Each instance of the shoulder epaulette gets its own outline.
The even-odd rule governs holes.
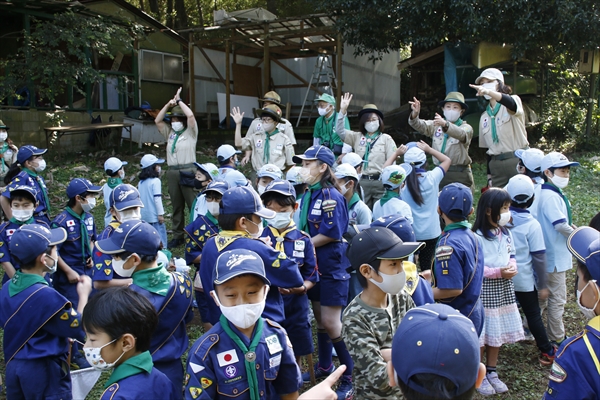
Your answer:
[[[278,329],[284,329],[278,323],[267,318],[264,318],[265,322],[269,325]]]
[[[212,347],[217,344],[220,338],[218,334],[214,333],[210,334],[207,334],[198,347],[196,351],[196,354],[201,357],[202,360],[205,360]]]
[[[106,400],[104,399],[108,400],[113,399],[119,389],[119,385],[118,383],[114,383],[107,388],[106,388],[102,395],[101,394],[101,399]],[[105,397],[106,394],[109,397]]]

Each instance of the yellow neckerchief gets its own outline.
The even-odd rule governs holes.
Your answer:
[[[219,252],[221,252],[230,244],[239,238],[251,238],[249,234],[243,231],[237,231],[227,230],[219,232],[215,237],[215,244]]]
[[[284,246],[283,244],[285,235],[297,228],[294,222],[292,221],[284,231],[280,234],[278,230],[272,226],[268,226],[276,240],[275,246],[275,250],[279,251],[280,252],[284,252]]]
[[[588,332],[586,328],[583,335],[583,339],[596,367],[598,374],[600,374],[600,362],[593,347],[592,346],[587,336]],[[597,316],[591,320],[588,324],[595,329],[600,330],[600,316]]]

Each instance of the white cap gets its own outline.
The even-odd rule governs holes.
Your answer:
[[[501,71],[495,68],[486,68],[480,75],[477,79],[476,78],[475,84],[479,85],[482,78],[485,78],[491,80],[497,80],[503,83],[504,83],[504,77]]]
[[[104,166],[104,170],[106,171],[110,170],[113,174],[122,168],[122,166],[129,164],[126,162],[122,161],[119,159],[115,157],[110,157],[105,161]]]
[[[273,164],[264,164],[257,172],[257,176],[258,178],[265,177],[269,177],[275,180],[282,179],[283,177],[283,173],[280,168]]]
[[[346,154],[345,154],[343,158],[342,159],[342,163],[347,164],[349,164],[355,168],[365,162],[362,157],[357,154],[358,153],[351,152]]]
[[[404,160],[406,163],[415,164],[421,164],[425,162],[426,160],[426,155],[424,151],[419,148],[415,146],[408,149],[408,150],[404,155]]]
[[[518,203],[524,203],[528,201],[534,194],[534,186],[533,182],[531,178],[527,176],[522,174],[518,174],[510,178],[510,179],[505,189],[510,195],[512,200]],[[526,195],[527,197],[518,201],[514,198],[520,195]]]
[[[412,171],[412,168],[409,164],[405,163],[400,165],[391,165],[384,168],[381,175],[381,179],[384,185],[388,185],[393,189],[400,187],[406,178]]]
[[[298,185],[303,183],[299,175],[299,171],[303,168],[298,166],[294,166],[288,170],[286,174],[286,180],[291,182],[294,185]]]
[[[151,154],[147,154],[142,157],[142,158],[140,162],[142,168],[146,168],[151,166],[155,164],[160,164],[165,162],[165,160],[164,159],[160,159],[155,156]]]
[[[228,144],[225,144],[220,146],[217,150],[217,158],[219,162],[221,162],[230,158],[235,154],[241,154],[241,151],[237,150],[232,146]]]
[[[336,167],[334,174],[336,178],[344,178],[349,177],[354,178],[358,180],[358,175],[355,168],[350,164],[348,163],[343,163]]]
[[[574,167],[581,165],[577,162],[570,162],[567,157],[562,154],[558,152],[551,152],[542,159],[540,167],[542,172],[550,168]]]
[[[529,170],[535,172],[541,172],[540,168],[542,159],[544,158],[544,152],[538,149],[531,148],[526,150],[519,149],[514,152],[515,156],[520,159],[525,167]]]

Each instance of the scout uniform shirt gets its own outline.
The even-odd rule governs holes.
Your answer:
[[[402,398],[400,387],[389,387],[388,376],[386,372],[387,363],[381,355],[381,349],[391,349],[394,335],[396,330],[407,311],[415,307],[413,300],[406,292],[402,291],[396,295],[387,295],[387,305],[385,309],[368,306],[358,295],[349,303],[343,314],[342,336],[354,363],[354,385],[357,399],[368,399],[377,400]]]
[[[202,249],[209,238],[215,235],[220,231],[218,221],[210,212],[206,211],[206,215],[200,215],[191,223],[184,228],[184,231],[188,236],[185,241],[185,259],[187,265],[192,264],[197,257],[202,254]],[[195,266],[199,267],[199,263],[196,266]]]
[[[550,372],[548,386],[543,398],[547,400],[562,399],[597,399],[600,392],[600,316],[596,316],[588,322],[583,331],[574,336],[564,340],[558,350]]]
[[[100,398],[102,400],[134,400],[157,399],[174,400],[181,399],[181,390],[176,388],[168,378],[161,372],[153,367],[152,358],[149,351],[145,352],[130,358],[115,368],[105,385],[105,389]]]
[[[44,220],[46,225],[50,225],[50,221],[49,217],[50,209],[49,205],[50,203],[47,192],[47,188],[43,179],[43,178],[36,173],[24,167],[21,172],[15,176],[11,182],[6,186],[6,190],[0,194],[10,200],[10,193],[16,186],[25,185],[32,187],[36,190],[36,200],[38,201],[38,205],[34,211],[34,216],[39,217]]]
[[[194,163],[196,160],[196,146],[198,130],[197,122],[195,120],[193,126],[187,126],[182,132],[178,134],[171,128],[170,124],[165,123],[163,127],[159,132],[167,139],[167,164],[170,166],[185,165]]]
[[[473,136],[473,128],[466,122],[459,119],[461,125],[458,125],[458,121],[454,123],[449,122],[448,132],[444,132],[443,127],[434,126],[434,120],[423,120],[418,117],[414,119],[409,118],[409,125],[418,132],[428,137],[432,138],[432,148],[448,156],[451,160],[453,166],[465,166],[470,165],[472,161],[468,154],[468,149]],[[439,165],[440,161],[433,156],[433,161],[435,165]]]
[[[484,148],[488,148],[487,154],[492,155],[499,155],[503,153],[513,153],[516,149],[528,148],[527,133],[525,127],[525,122],[524,111],[521,100],[517,95],[511,96],[517,105],[517,109],[516,114],[512,112],[498,102],[495,110],[489,110],[493,115],[496,111],[495,117],[492,118],[488,112],[483,112],[480,118],[479,131],[479,147]],[[496,137],[493,134],[493,124],[495,124]]]
[[[244,352],[234,340],[226,332],[221,322],[216,323],[209,331],[196,341],[190,350],[185,381],[185,399],[250,399],[249,377],[247,371],[247,365],[256,370],[258,396],[260,400],[275,399],[280,395],[297,392],[303,384],[300,371],[297,365],[285,330],[270,320],[261,317],[254,326],[253,339],[259,330],[259,325],[262,324],[262,331],[254,350]],[[231,330],[243,343],[246,349],[252,349],[250,339],[224,318]]]
[[[93,271],[92,279],[94,282],[99,281],[109,281],[113,279],[124,279],[124,278],[115,273],[112,267],[112,255],[105,254],[96,249],[93,253],[92,257],[94,266]],[[101,240],[108,239],[113,233],[116,228],[120,226],[120,222],[114,219],[112,220],[98,237],[97,240]]]
[[[281,122],[275,125],[278,130],[286,135],[293,146],[297,144],[292,124],[286,118],[281,118]],[[262,124],[262,118],[255,118],[252,122],[247,132],[246,136],[251,132],[255,132],[262,129],[258,127]]]
[[[252,154],[251,160],[253,169],[257,172],[264,164],[274,164],[282,170],[286,170],[286,167],[296,165],[292,160],[294,154],[294,150],[291,142],[287,136],[276,128],[273,133],[267,134],[262,127],[262,123],[258,123],[255,131],[248,131],[247,135],[242,140],[242,151],[251,150]]]
[[[338,117],[337,119],[338,112],[333,112],[331,116],[329,117],[322,116],[318,117],[315,123],[313,134],[313,145],[322,145],[329,148],[336,156],[343,152],[343,146],[344,142],[337,132],[343,132],[343,130],[337,126]],[[350,125],[347,116],[344,116],[343,128],[350,130]]]

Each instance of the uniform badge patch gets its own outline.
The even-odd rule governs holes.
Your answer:
[[[305,242],[301,240],[298,240],[294,241],[294,250],[297,251],[304,251],[305,249]]]
[[[337,204],[337,201],[335,200],[329,199],[331,200],[327,200],[323,201],[322,205],[323,211],[328,212],[330,212],[334,210]]]
[[[435,255],[436,259],[440,261],[449,260],[454,250],[451,246],[438,246],[440,247],[436,248]]]
[[[190,374],[186,374],[184,380],[184,386],[187,386],[188,383],[190,378]]]
[[[281,364],[281,360],[282,356],[281,354],[269,359],[269,364],[270,368],[277,367]]]
[[[277,268],[281,267],[280,266],[280,264],[279,259],[277,259],[272,263],[272,267]]]
[[[70,327],[74,328],[79,327],[79,324],[78,319],[75,319],[70,325]]]
[[[195,374],[204,370],[205,368],[204,366],[191,362],[190,361],[189,365],[193,372]]]
[[[67,222],[67,226],[73,226],[75,225],[75,221],[73,220],[68,220]]]
[[[227,351],[223,352],[217,354],[218,363],[220,367],[222,367],[235,363],[239,362],[239,359],[237,354],[235,350],[233,349],[232,349]]]
[[[562,383],[567,377],[567,373],[566,372],[560,365],[555,362],[552,365],[552,367],[549,375],[549,379],[553,381],[558,383]]]
[[[194,399],[198,398],[202,392],[202,388],[196,387],[190,387],[189,390],[191,397]]]
[[[95,265],[98,270],[100,270],[102,268],[103,264],[102,263],[98,263],[96,264]]]
[[[111,274],[112,270],[110,269],[104,269],[104,273],[108,276]]]
[[[104,262],[106,266],[110,265],[112,260],[110,259],[106,259],[108,260],[104,260]]]
[[[65,311],[60,317],[61,320],[67,320],[69,319],[69,315],[68,312]]]
[[[231,365],[229,365],[224,369],[224,373],[228,378],[232,378],[236,376],[237,374],[237,370],[235,366]]]
[[[203,388],[204,389],[208,388],[209,387],[212,385],[213,381],[207,378],[203,377],[202,377],[200,381]]]
[[[273,355],[282,351],[283,350],[277,335],[272,335],[265,338],[266,343],[270,354]]]
[[[199,235],[199,230],[196,230],[192,233],[197,236]]]

